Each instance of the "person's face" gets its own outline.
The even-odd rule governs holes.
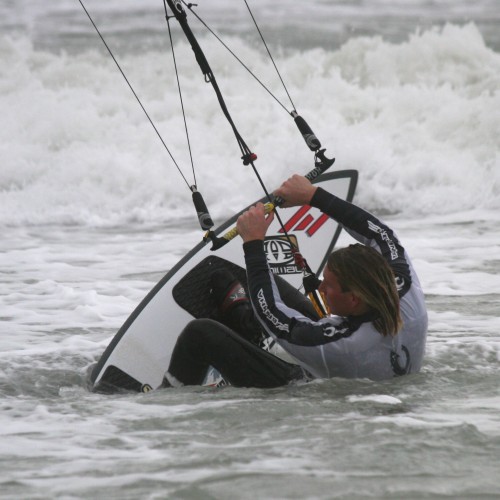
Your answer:
[[[324,296],[327,304],[332,314],[343,316],[351,315],[355,313],[355,307],[359,301],[359,300],[351,291],[343,292],[336,275],[326,267],[325,268],[323,274],[323,280],[319,286],[319,290]]]

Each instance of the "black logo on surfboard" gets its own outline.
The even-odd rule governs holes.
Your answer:
[[[295,262],[290,241],[284,236],[273,236],[269,237],[266,237],[264,243],[264,248],[271,271],[275,274],[300,274],[301,270],[297,266]],[[290,239],[297,249],[298,247],[296,236],[290,235]]]

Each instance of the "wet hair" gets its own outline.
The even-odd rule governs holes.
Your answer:
[[[376,330],[384,336],[396,336],[402,326],[399,303],[399,298],[396,286],[395,276],[391,268],[382,255],[372,248],[359,244],[354,244],[335,251],[329,256],[327,264],[329,270],[336,275],[343,292],[352,292],[366,303],[372,312],[377,313],[377,317],[373,321]]]

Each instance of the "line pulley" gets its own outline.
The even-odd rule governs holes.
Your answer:
[[[194,185],[190,187],[192,193],[192,197],[193,201],[197,214],[201,229],[207,231],[211,229],[214,225],[213,221],[208,211],[207,207],[203,198],[200,192],[198,192],[196,186]]]

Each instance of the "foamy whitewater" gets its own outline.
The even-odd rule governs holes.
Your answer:
[[[195,499],[470,498],[499,499],[500,423],[500,10],[496,1],[330,1],[250,1],[294,102],[336,162],[334,169],[358,169],[360,176],[355,202],[384,218],[396,230],[412,258],[426,293],[430,321],[426,360],[420,375],[383,382],[335,379],[273,390],[188,388],[108,397],[87,392],[88,368],[95,363],[126,318],[158,280],[201,238],[188,188],[101,43],[77,0],[55,0],[48,5],[32,0],[5,0],[0,7],[0,230],[0,498],[170,498]],[[190,185],[194,182],[180,109],[162,1],[86,1],[87,5]],[[263,195],[252,170],[242,165],[235,139],[179,30],[174,26],[175,44],[198,185],[217,224]],[[194,19],[191,23],[207,55],[239,131],[259,157],[256,166],[270,190],[295,172],[304,173],[312,168],[312,157],[288,115]],[[243,2],[200,1],[197,10],[290,111],[292,107],[253,29]]]

